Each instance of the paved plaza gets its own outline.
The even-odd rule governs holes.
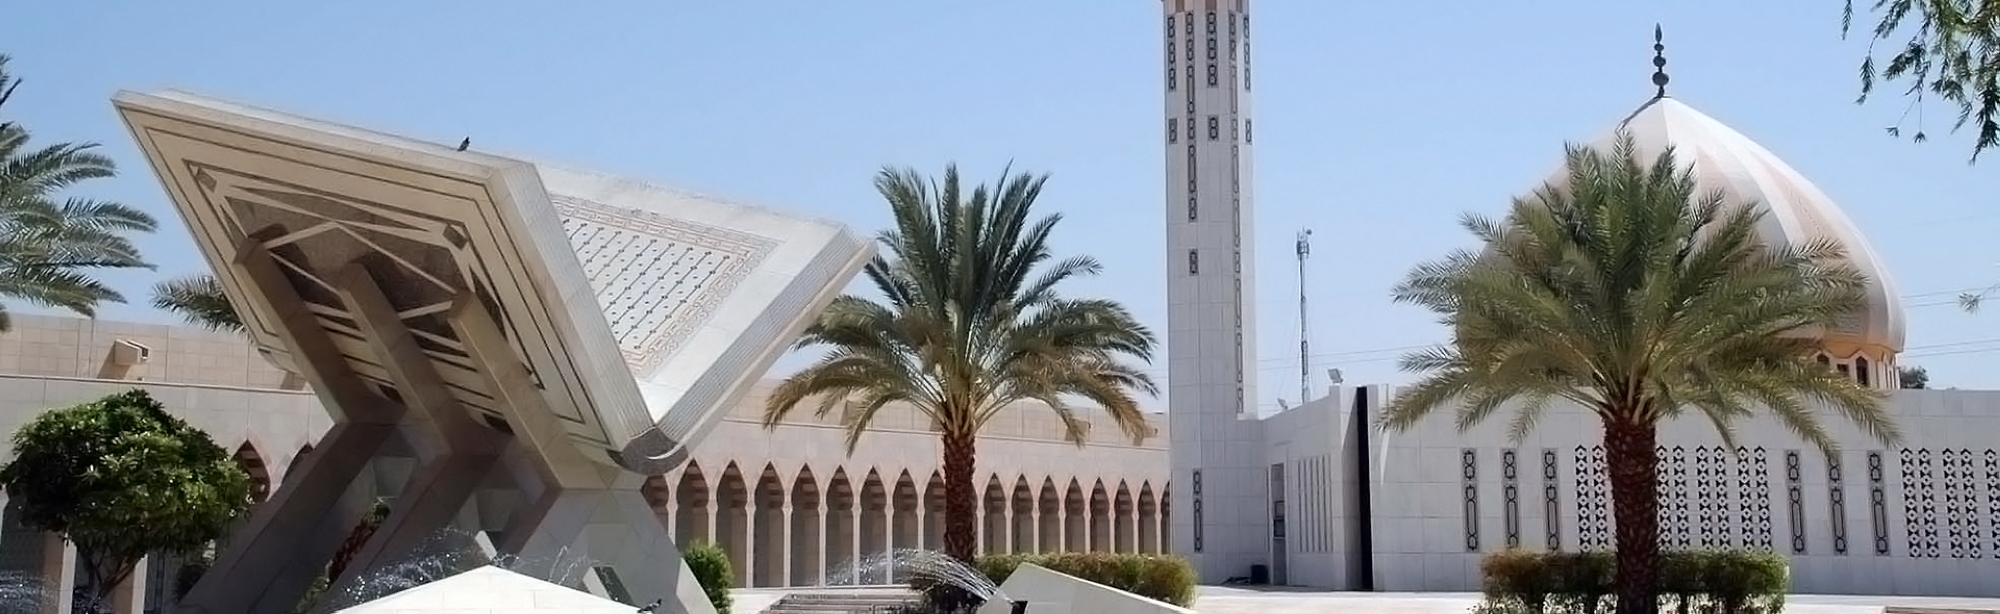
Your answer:
[[[1341,592],[1282,587],[1243,588],[1237,587],[1203,586],[1193,610],[1201,614],[1321,614],[1343,612],[1396,614],[1467,614],[1480,600],[1480,594],[1457,592]],[[1786,614],[1968,614],[2000,611],[2000,599],[1942,597],[1823,595],[1793,595],[1787,598]],[[846,590],[857,591],[881,591],[884,587],[822,587],[809,589],[740,589],[735,592],[734,611],[744,614],[757,614],[774,604],[785,594],[794,590],[821,592]]]

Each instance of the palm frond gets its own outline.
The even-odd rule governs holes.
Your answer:
[[[200,274],[172,279],[158,283],[152,288],[151,303],[155,308],[178,314],[190,323],[214,330],[241,332],[245,330],[245,325],[239,313],[230,301],[218,279],[210,275]]]

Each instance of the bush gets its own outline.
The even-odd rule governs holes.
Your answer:
[[[1079,553],[987,555],[977,558],[976,569],[997,584],[1003,583],[1021,563],[1031,563],[1062,573],[1182,607],[1191,605],[1195,595],[1197,577],[1191,565],[1183,559],[1171,556],[1103,553]]]
[[[1615,556],[1608,552],[1538,552],[1510,550],[1488,555],[1481,563],[1482,589],[1494,610],[1542,613],[1591,613],[1607,611],[1615,604]],[[1682,551],[1661,553],[1658,580],[1662,611],[1680,614],[1711,611],[1720,614],[1767,614],[1781,611],[1788,581],[1786,560],[1774,554],[1731,551]]]
[[[733,573],[730,560],[722,548],[712,543],[696,542],[688,546],[683,554],[684,559],[718,614],[729,614],[731,610],[732,598],[730,591],[733,584]]]

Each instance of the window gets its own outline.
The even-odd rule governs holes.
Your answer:
[[[1195,138],[1195,133],[1196,125],[1192,116],[1187,118],[1186,127],[1186,138],[1192,142]],[[1192,167],[1192,161],[1194,153],[1194,145],[1191,143],[1189,147],[1190,167]]]
[[[1170,39],[1174,37],[1175,31],[1176,17],[1170,14],[1166,19],[1166,25],[1165,34]]]
[[[1218,85],[1218,67],[1213,64],[1207,65],[1207,85],[1210,87],[1214,87]]]
[[[1178,57],[1176,43],[1170,41],[1167,44],[1167,51],[1166,56],[1170,66],[1177,63]]]
[[[1855,361],[1855,372],[1857,383],[1864,387],[1870,387],[1872,384],[1871,380],[1870,363],[1865,357],[1857,357]]]
[[[1171,91],[1175,89],[1179,80],[1177,68],[1169,67],[1167,71],[1166,85],[1168,90]]]
[[[1187,113],[1192,114],[1195,112],[1195,103],[1191,97],[1186,103]],[[1192,76],[1190,74],[1190,79]],[[1190,86],[1192,85],[1190,82]]]
[[[1843,376],[1852,376],[1850,365],[1844,362],[1836,364],[1836,371]]]
[[[1252,120],[1246,118],[1244,121],[1244,140],[1246,144],[1252,142]]]
[[[1831,362],[1828,356],[1824,354],[1821,354],[1816,357],[1816,361],[1822,366],[1830,366]]]
[[[1198,202],[1196,196],[1189,196],[1187,203],[1187,218],[1189,222],[1195,222],[1198,218]]]
[[[1210,11],[1206,13],[1206,25],[1208,34],[1213,35],[1217,30],[1217,16],[1215,12]]]
[[[1231,132],[1230,136],[1233,142],[1234,141],[1240,138],[1240,124],[1232,117]]]
[[[1219,118],[1214,115],[1210,115],[1207,119],[1208,138],[1213,141],[1219,139],[1220,134],[1219,127]]]
[[[1179,133],[1178,118],[1168,118],[1166,131],[1168,142],[1173,143],[1177,142]]]
[[[1242,264],[1241,251],[1237,250],[1233,252],[1233,258],[1234,262],[1233,264],[1234,272],[1239,274],[1242,273]]]
[[[1184,27],[1184,33],[1190,37],[1194,34],[1195,23],[1192,18],[1185,22]]]
[[[1199,273],[1199,269],[1198,250],[1190,249],[1187,254],[1188,268],[1188,274],[1194,275]]]
[[[1218,57],[1217,41],[1213,35],[1207,38],[1206,55],[1207,59],[1211,62],[1214,62]]]

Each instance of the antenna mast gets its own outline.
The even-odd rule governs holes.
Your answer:
[[[1300,341],[1300,386],[1301,396],[1299,401],[1302,406],[1311,400],[1311,390],[1310,381],[1307,284],[1305,265],[1310,253],[1310,244],[1309,239],[1312,233],[1311,229],[1304,229],[1298,233],[1295,244],[1298,268],[1298,285]]]

